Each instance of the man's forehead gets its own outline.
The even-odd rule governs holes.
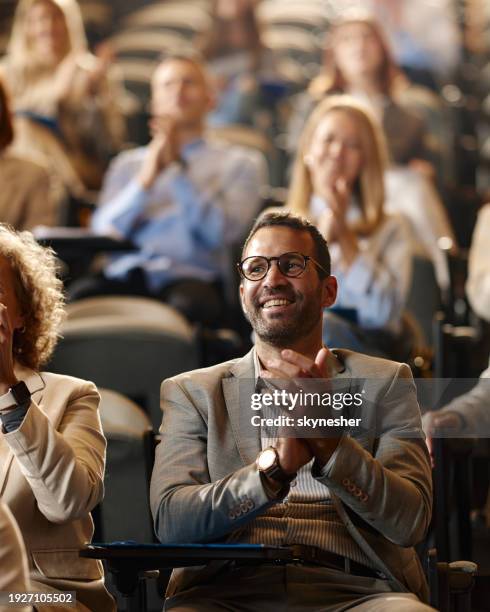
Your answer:
[[[313,255],[314,246],[312,238],[308,231],[304,230],[300,230],[284,226],[270,226],[261,228],[255,233],[247,246],[244,256],[258,255],[269,256],[277,256],[283,253],[296,251],[308,255]]]
[[[204,69],[192,61],[184,59],[177,58],[173,59],[164,60],[156,69],[153,75],[152,81],[153,83],[167,79],[175,74],[184,75],[193,79],[198,80],[204,83],[207,81],[204,73]]]

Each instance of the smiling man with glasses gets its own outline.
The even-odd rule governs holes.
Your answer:
[[[431,470],[421,428],[420,413],[409,368],[403,364],[322,346],[322,311],[335,303],[338,282],[330,273],[330,258],[325,240],[314,226],[301,218],[285,213],[270,213],[259,218],[246,241],[238,268],[241,275],[240,293],[243,309],[255,333],[255,347],[245,357],[169,379],[162,384],[162,440],[157,448],[152,483],[151,500],[156,532],[162,543],[189,542],[235,542],[293,546],[300,563],[248,566],[225,563],[175,571],[169,585],[165,610],[205,612],[224,609],[239,612],[286,610],[308,612],[355,610],[361,611],[430,610],[421,600],[427,598],[427,586],[413,546],[424,537],[431,515]],[[370,400],[363,409],[364,429],[353,431],[346,426],[300,431],[297,414],[311,422],[333,416],[332,407],[322,403],[313,415],[304,401],[305,390],[319,390],[322,398],[330,398],[332,389],[345,389],[344,400],[351,399],[359,378]],[[271,405],[271,397],[290,397],[291,391],[297,399],[283,410],[279,404],[280,429],[268,430],[266,408]],[[359,415],[352,403],[348,416]]]

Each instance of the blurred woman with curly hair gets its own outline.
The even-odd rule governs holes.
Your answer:
[[[53,252],[38,245],[29,232],[18,233],[5,225],[0,225],[0,484],[2,497],[18,524],[26,546],[32,589],[43,592],[77,591],[76,610],[115,610],[112,598],[105,589],[102,569],[98,561],[79,558],[78,552],[93,536],[93,523],[89,512],[102,500],[106,445],[98,413],[99,395],[93,383],[40,371],[51,355],[56,344],[64,314],[62,286],[56,275],[56,262]]]

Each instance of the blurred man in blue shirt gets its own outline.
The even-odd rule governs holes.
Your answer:
[[[82,280],[72,288],[71,299],[103,294],[132,294],[156,297],[175,306],[192,320],[212,322],[220,318],[222,305],[216,286],[226,270],[228,246],[242,239],[260,207],[260,187],[266,182],[265,161],[258,152],[227,144],[208,141],[204,135],[206,115],[212,106],[212,92],[203,66],[193,58],[181,56],[166,58],[157,68],[152,78],[152,139],[149,145],[121,153],[112,163],[105,178],[98,209],[93,216],[92,227],[97,233],[114,235],[131,240],[139,250],[113,257],[100,275]]]

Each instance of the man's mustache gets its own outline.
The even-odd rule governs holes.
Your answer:
[[[259,295],[255,296],[253,301],[254,307],[259,308],[266,300],[276,298],[282,298],[286,299],[290,301],[296,301],[300,295],[291,288],[279,288],[277,289],[271,289],[265,290]]]

